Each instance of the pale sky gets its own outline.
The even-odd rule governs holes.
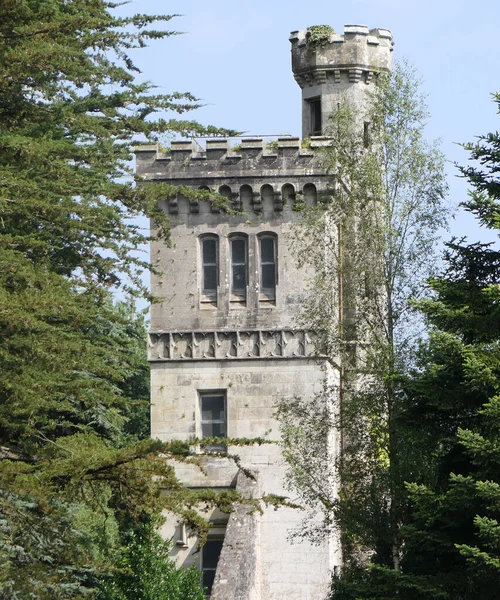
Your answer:
[[[466,197],[466,183],[457,178],[452,162],[466,163],[467,155],[457,144],[498,129],[497,105],[491,101],[491,92],[500,91],[499,61],[500,0],[347,0],[343,2],[328,0],[250,0],[246,2],[235,0],[178,0],[131,0],[125,12],[182,13],[169,26],[186,34],[150,43],[151,47],[137,52],[134,57],[145,77],[157,85],[162,92],[189,91],[202,98],[207,106],[189,115],[202,123],[229,127],[251,134],[300,134],[301,120],[300,89],[291,74],[289,32],[313,25],[328,24],[341,34],[345,24],[360,24],[392,30],[395,42],[394,59],[408,59],[423,79],[422,91],[427,94],[430,118],[426,133],[429,140],[441,138],[443,151],[449,162],[450,201],[457,204]],[[472,242],[497,237],[475,227],[470,218],[459,215],[450,226],[452,235],[469,235]]]

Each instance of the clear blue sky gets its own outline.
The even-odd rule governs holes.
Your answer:
[[[496,130],[498,126],[497,106],[491,101],[491,92],[500,91],[499,71],[500,45],[498,34],[500,26],[500,0],[347,0],[343,2],[328,0],[251,0],[244,2],[233,0],[178,0],[132,0],[122,12],[183,13],[170,23],[170,27],[186,34],[151,43],[151,47],[137,52],[135,58],[145,77],[158,85],[160,91],[189,91],[201,98],[207,105],[190,115],[203,123],[229,127],[252,134],[300,134],[301,115],[300,90],[291,73],[289,32],[317,24],[328,24],[341,33],[345,24],[359,24],[390,29],[395,37],[395,59],[408,59],[423,79],[422,89],[427,94],[430,116],[427,132],[429,139],[441,138],[443,151],[450,162],[466,163],[467,155],[456,143],[473,140],[474,136]],[[470,217],[458,215],[451,225],[451,233],[460,236],[469,234],[472,242],[497,237],[476,227]],[[466,183],[456,178],[456,170],[449,163],[450,200],[457,205],[466,195]]]

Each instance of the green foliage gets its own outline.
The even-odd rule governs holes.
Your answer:
[[[427,115],[415,73],[406,65],[397,65],[392,75],[380,75],[363,113],[347,102],[341,102],[331,115],[327,132],[333,143],[323,150],[324,165],[331,177],[331,197],[305,212],[297,230],[296,243],[299,259],[312,275],[300,325],[315,332],[318,355],[327,356],[326,387],[310,407],[295,402],[279,409],[287,459],[290,466],[290,485],[299,492],[305,504],[322,510],[324,533],[340,527],[345,565],[358,573],[358,560],[369,555],[374,563],[399,571],[402,540],[399,532],[404,515],[403,473],[411,466],[402,454],[402,448],[415,442],[399,425],[399,412],[404,396],[403,381],[418,329],[412,315],[412,300],[423,297],[426,279],[435,265],[434,250],[438,229],[445,224],[447,212],[444,202],[446,190],[443,168],[444,160],[437,147],[426,143],[423,132]],[[341,451],[336,460],[331,430],[339,430]],[[334,482],[341,487],[337,498],[331,497]],[[364,123],[370,127],[369,145],[365,136]],[[424,465],[413,463],[411,469],[425,469]],[[301,452],[294,454],[293,444],[299,444]],[[320,526],[309,531],[315,536]]]
[[[278,141],[276,140],[272,140],[265,143],[265,150],[269,153],[277,153],[278,149]]]
[[[428,343],[422,350],[422,371],[414,376],[409,385],[409,404],[405,417],[416,427],[425,428],[429,433],[426,443],[418,449],[433,465],[432,477],[409,484],[410,510],[405,532],[406,537],[405,570],[411,574],[423,571],[438,591],[448,598],[494,598],[499,574],[500,541],[498,534],[500,499],[499,460],[500,419],[499,407],[500,377],[498,311],[498,292],[500,280],[500,253],[483,245],[467,245],[451,243],[447,254],[448,270],[430,283],[437,296],[421,305],[433,329]],[[430,594],[421,598],[435,597]]]
[[[307,47],[311,49],[328,45],[330,41],[331,36],[334,32],[334,30],[331,26],[327,25],[315,25],[307,28],[306,39]]]
[[[157,532],[157,523],[149,521],[131,529],[125,537],[122,554],[118,562],[116,572],[103,582],[101,591],[97,594],[97,600],[167,600],[205,600],[205,595],[200,585],[201,579],[201,573],[193,568],[182,570],[176,568],[173,560],[169,558],[170,544],[162,539]]]
[[[403,539],[401,572],[395,573],[383,567],[363,570],[361,578],[346,571],[344,583],[355,598],[379,598],[400,597],[428,600],[439,598],[454,600],[492,600],[498,596],[500,541],[500,329],[499,324],[500,252],[485,244],[468,244],[454,240],[446,246],[446,268],[441,275],[429,281],[435,295],[418,304],[430,326],[429,338],[420,349],[418,364],[405,383],[406,394],[399,414],[400,423],[414,441],[413,446],[403,448],[408,464],[427,464],[427,469],[406,470],[404,474],[408,496],[401,534]],[[470,199],[463,205],[489,227],[496,227],[500,193],[497,180],[499,139],[496,133],[481,138],[479,143],[469,146],[474,166],[462,168],[472,187]]]
[[[152,217],[157,235],[168,241],[168,220],[157,204],[180,190],[168,185],[135,184],[131,175],[132,148],[135,142],[177,135],[234,134],[174,117],[200,105],[190,93],[157,94],[149,83],[138,83],[130,51],[176,33],[163,29],[173,16],[136,15],[127,19],[114,16],[115,4],[102,0],[13,0],[3,4],[0,34],[1,81],[0,134],[0,581],[1,597],[51,599],[92,597],[98,579],[113,567],[124,522],[168,508],[190,516],[196,501],[204,502],[203,492],[191,496],[189,510],[182,504],[182,488],[164,457],[176,456],[176,448],[147,439],[149,408],[144,318],[135,314],[128,303],[112,306],[109,291],[117,288],[143,294],[139,272],[150,266],[137,250],[148,240],[135,218],[140,215]],[[197,193],[200,200],[222,203],[215,194]],[[194,527],[206,528],[195,513],[191,519]]]

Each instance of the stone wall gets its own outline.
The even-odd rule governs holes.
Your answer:
[[[392,60],[393,40],[391,32],[385,29],[371,29],[362,25],[345,25],[343,34],[332,33],[323,45],[311,46],[308,42],[309,34],[307,30],[295,31],[290,34],[292,65],[292,69],[296,80],[302,90],[302,136],[306,137],[311,135],[311,120],[309,102],[315,99],[320,99],[321,108],[322,134],[328,136],[328,121],[329,117],[338,104],[346,100],[363,113],[369,99],[368,93],[378,74],[382,72],[390,72],[392,68]]]
[[[228,436],[238,438],[262,437],[272,442],[279,439],[279,427],[274,415],[276,405],[296,395],[313,401],[323,389],[324,368],[320,361],[295,357],[274,362],[265,360],[186,361],[156,362],[152,364],[152,411],[153,437],[167,441],[173,439],[187,440],[200,435],[199,392],[206,390],[224,390],[227,396]],[[340,563],[340,551],[337,539],[325,539],[321,544],[313,545],[305,541],[290,542],[290,534],[299,527],[303,516],[300,510],[284,507],[276,509],[263,506],[263,511],[250,514],[244,505],[228,520],[226,539],[238,549],[231,559],[232,552],[224,546],[221,565],[217,572],[213,600],[224,600],[231,597],[222,588],[236,592],[237,581],[249,583],[238,589],[236,598],[243,600],[319,600],[327,593],[332,568]],[[268,493],[291,496],[284,483],[286,468],[276,442],[259,445],[228,447],[228,454],[239,456],[243,465],[256,473],[258,486],[246,481],[229,458],[209,457],[204,459],[205,473],[193,465],[177,464],[176,473],[185,484],[196,488],[208,486],[218,488],[235,487],[238,479],[244,493],[248,493],[248,488],[256,487],[255,497],[261,497]],[[180,564],[187,566],[198,563],[196,538],[190,537],[185,547],[176,547],[174,554]],[[164,536],[178,539],[179,525],[173,522],[163,528]],[[221,531],[222,514],[206,516],[214,522],[214,533]]]

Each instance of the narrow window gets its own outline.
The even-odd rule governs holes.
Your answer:
[[[259,238],[260,246],[260,291],[261,299],[271,301],[275,300],[276,295],[277,273],[277,240],[275,235],[263,235]]]
[[[202,297],[202,301],[208,301],[213,302],[217,300],[218,274],[218,239],[214,236],[201,238],[202,280],[201,285]]]
[[[371,145],[371,123],[369,122],[364,122],[364,138],[363,136],[364,143],[364,147],[367,148]]]
[[[205,393],[200,394],[201,432],[201,438],[227,438],[227,423],[226,398],[225,393],[217,392]],[[228,447],[223,443],[213,443],[203,447],[204,452],[210,452],[225,453]]]
[[[201,550],[201,565],[203,586],[208,597],[211,594],[215,577],[217,566],[222,549],[223,543],[223,539],[211,539],[209,538]]]
[[[321,103],[321,98],[314,98],[309,100],[308,101],[309,105],[310,123],[310,134],[318,136],[322,135],[322,126]]]
[[[315,185],[311,183],[304,184],[303,191],[304,198],[309,208],[317,203],[317,190]]]
[[[223,438],[227,437],[226,399],[225,394],[220,392],[200,393],[201,415],[201,438],[214,437]]]
[[[282,186],[282,195],[283,203],[289,206],[293,206],[295,202],[296,198],[295,187],[291,184],[287,183]]]
[[[226,185],[224,185],[219,188],[219,194],[227,198],[227,207],[231,209],[232,203],[232,192],[230,187]]]
[[[274,190],[272,186],[268,184],[266,184],[261,187],[261,198],[265,208],[273,210],[274,208]]]
[[[240,189],[240,198],[241,204],[239,210],[247,211],[252,208],[253,200],[253,191],[250,185],[243,185]]]
[[[235,301],[245,301],[246,297],[248,262],[248,256],[247,239],[243,237],[230,237],[231,257],[231,293]]]

